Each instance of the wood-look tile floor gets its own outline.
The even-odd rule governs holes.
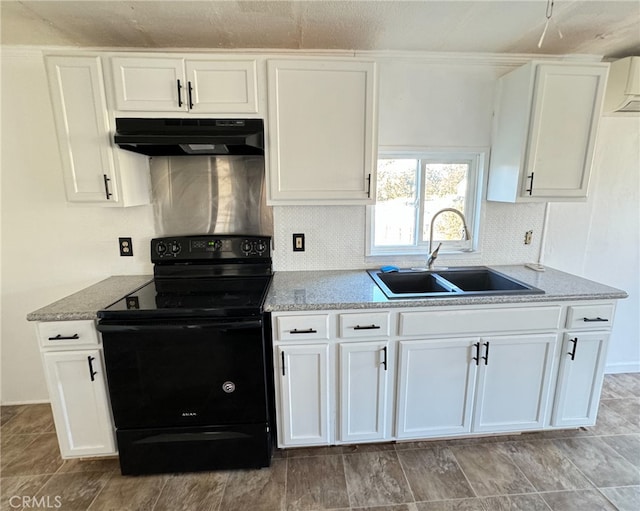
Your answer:
[[[24,509],[180,511],[293,511],[316,510],[425,511],[640,511],[640,374],[606,375],[597,425],[592,428],[482,438],[299,449],[276,452],[271,467],[266,469],[129,477],[122,476],[116,459],[84,460],[61,460],[49,405],[4,406],[1,410],[0,486],[2,510]]]

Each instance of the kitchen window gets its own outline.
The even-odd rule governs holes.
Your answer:
[[[433,215],[444,208],[453,208],[464,214],[471,239],[465,241],[463,225],[459,216],[453,213],[444,213],[438,216],[434,225],[433,249],[442,241],[441,253],[468,252],[475,250],[477,246],[482,191],[485,171],[486,151],[467,151],[381,151],[378,158],[376,194],[376,205],[367,208],[368,236],[367,255],[423,254],[428,251],[430,230]]]

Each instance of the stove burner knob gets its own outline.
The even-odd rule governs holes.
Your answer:
[[[156,246],[156,251],[159,255],[163,255],[166,253],[167,249],[166,245],[162,242],[159,242]]]
[[[262,254],[266,249],[266,245],[264,242],[260,241],[259,241],[256,246],[256,249],[258,253]]]
[[[250,253],[252,249],[252,245],[250,241],[246,240],[244,241],[243,241],[241,245],[241,249],[245,254],[249,254]]]
[[[171,245],[171,251],[174,255],[179,253],[181,251],[181,247],[179,243],[175,242]]]

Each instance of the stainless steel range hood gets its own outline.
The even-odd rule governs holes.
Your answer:
[[[116,132],[114,141],[120,148],[142,154],[153,156],[214,155],[264,155],[264,128],[262,119],[194,119],[172,118],[116,118]]]

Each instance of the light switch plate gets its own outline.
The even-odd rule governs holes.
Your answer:
[[[293,236],[293,251],[305,251],[305,235],[302,233],[294,233]]]

